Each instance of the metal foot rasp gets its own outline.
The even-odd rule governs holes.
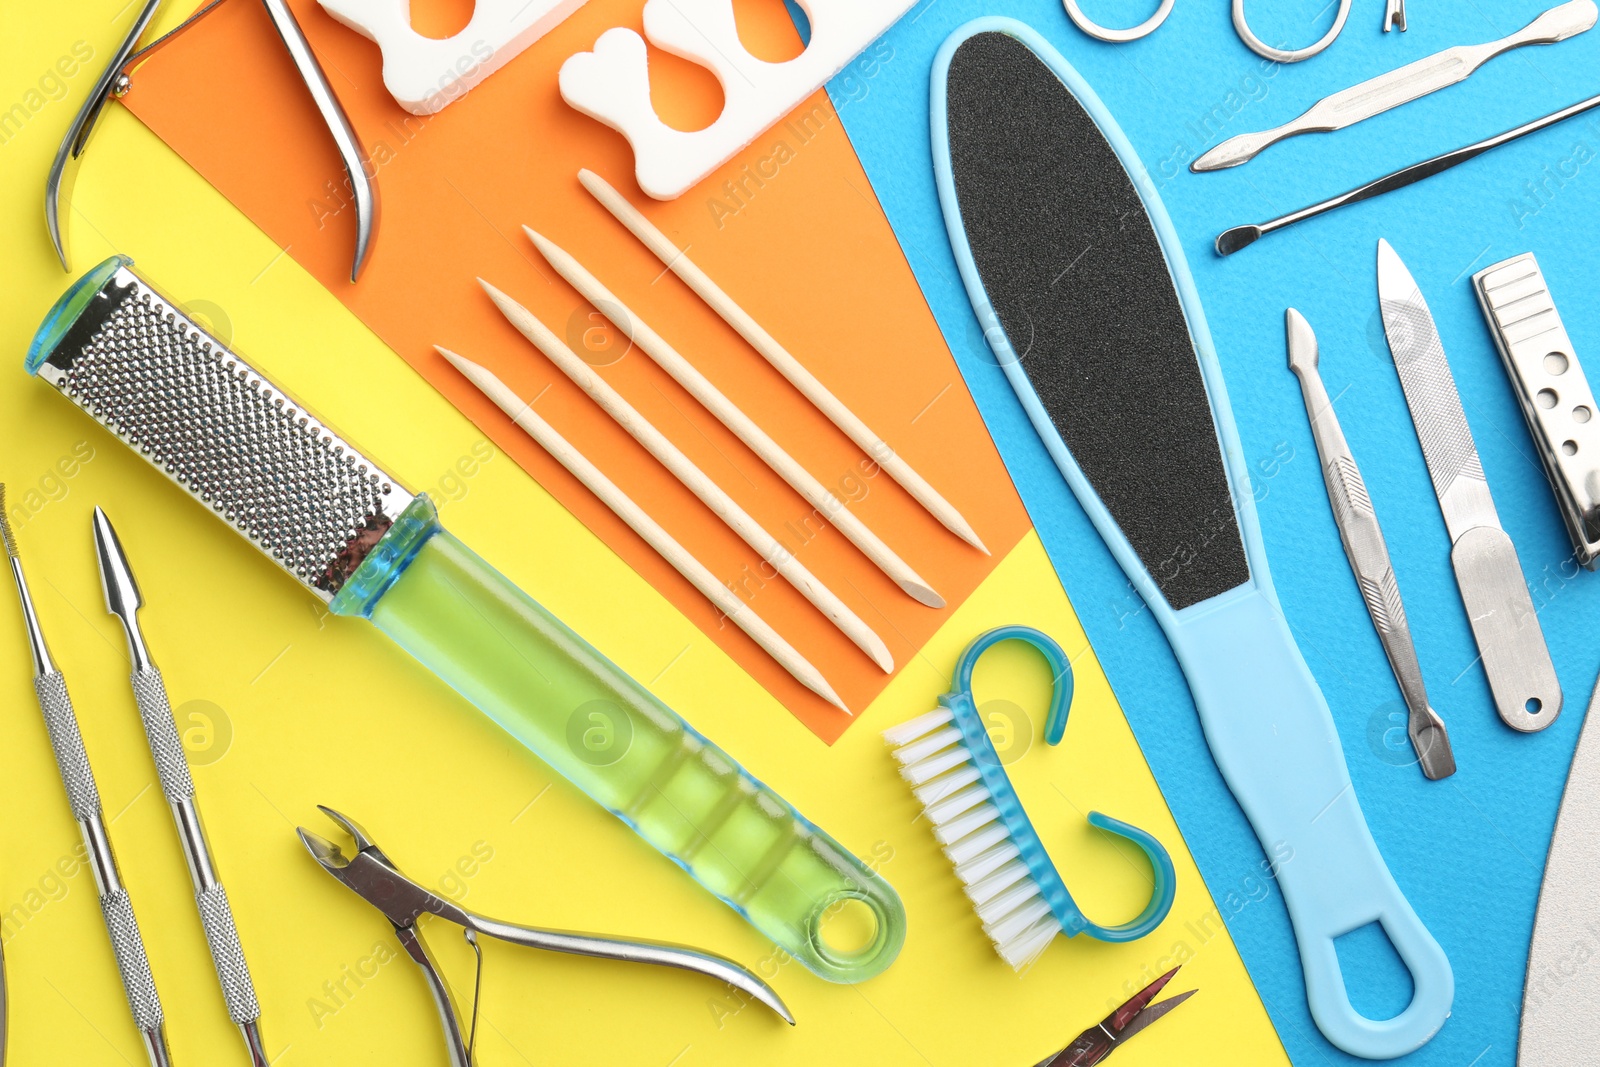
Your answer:
[[[367,618],[534,753],[639,833],[788,953],[823,978],[851,982],[874,977],[893,961],[905,937],[904,906],[888,884],[447,531],[428,496],[412,494],[133,273],[130,260],[118,255],[89,272],[58,300],[30,347],[25,367],[52,384],[241,533],[339,615]],[[860,901],[876,919],[875,934],[859,948],[841,950],[822,937],[823,920],[836,905]]]
[[[1455,989],[1449,960],[1407,901],[1381,857],[1358,804],[1328,705],[1298,650],[1273,590],[1247,475],[1215,354],[1177,236],[1138,156],[1082,77],[1037,33],[1015,20],[991,18],[967,24],[945,42],[935,61],[931,93],[933,155],[948,235],[978,321],[1041,440],[1102,537],[1161,625],[1187,677],[1214,761],[1274,864],[1299,949],[1311,1015],[1334,1046],[1366,1058],[1395,1058],[1424,1045],[1446,1021]],[[1392,1020],[1366,1019],[1351,1003],[1334,941],[1373,922],[1380,924],[1413,978],[1412,1002]]]
[[[1433,317],[1413,277],[1388,242],[1380,239],[1377,250],[1377,284],[1385,332],[1452,546],[1451,562],[1498,714],[1507,725],[1523,733],[1541,730],[1554,723],[1562,707],[1562,692],[1513,542],[1501,525],[1475,443]]]

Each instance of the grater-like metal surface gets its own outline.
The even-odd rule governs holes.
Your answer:
[[[331,598],[414,497],[382,471],[125,267],[114,273],[65,333],[38,373],[215,512],[326,601]]]

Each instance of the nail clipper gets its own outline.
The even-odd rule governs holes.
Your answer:
[[[795,1019],[779,996],[756,975],[724,957],[682,946],[646,941],[631,941],[527,927],[499,921],[470,912],[401,873],[359,824],[327,806],[318,807],[353,839],[356,851],[348,857],[338,845],[302,827],[296,830],[307,849],[328,873],[384,914],[391,923],[403,948],[424,973],[444,1030],[451,1067],[471,1067],[483,960],[476,936],[481,934],[517,945],[591,957],[672,967],[699,973],[731,985],[770,1008],[792,1026]],[[417,921],[426,914],[460,925],[477,958],[477,975],[467,1036],[463,1037],[461,1017],[434,956],[420,937]]]
[[[1474,288],[1557,499],[1578,563],[1593,571],[1600,556],[1600,425],[1594,396],[1533,253],[1525,253],[1484,269],[1473,276]]]

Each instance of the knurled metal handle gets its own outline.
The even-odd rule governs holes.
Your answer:
[[[160,671],[155,667],[133,671],[131,677],[132,687],[163,791],[169,803],[175,804],[194,797],[195,789]]]
[[[237,1025],[260,1018],[260,1010],[250,973],[234,921],[225,888],[219,884],[214,884],[199,892],[196,898],[207,940],[230,1016]]]
[[[130,1007],[137,1026],[144,1031],[155,1030],[163,1025],[163,1013],[153,976],[128,893],[125,889],[119,888],[101,898],[101,907]]]
[[[81,823],[99,815],[101,808],[100,799],[72,704],[61,672],[53,672],[35,677],[35,690],[74,817]]]

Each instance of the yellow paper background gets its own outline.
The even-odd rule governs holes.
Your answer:
[[[483,1064],[936,1064],[1028,1067],[1092,1022],[1175,955],[1188,959],[1173,989],[1200,988],[1195,999],[1115,1055],[1120,1066],[1286,1063],[1268,1021],[1037,540],[1030,534],[832,749],[824,745],[503,455],[486,460],[483,437],[324,290],[122,109],[109,107],[74,194],[73,256],[80,272],[115,250],[135,255],[142,273],[190,307],[412,487],[433,492],[455,532],[857,854],[875,861],[906,901],[911,931],[898,964],[862,988],[829,986],[790,964],[771,977],[800,1020],[794,1031],[696,977],[487,944],[479,1057]],[[314,805],[329,804],[362,821],[406,871],[486,913],[522,923],[688,942],[760,968],[772,950],[748,926],[510,740],[366,624],[331,617],[249,546],[19,365],[31,334],[65,283],[42,227],[41,187],[54,147],[133,11],[119,0],[13,9],[0,49],[0,108],[22,107],[0,131],[0,211],[6,234],[0,327],[12,369],[0,372],[0,466],[43,623],[70,686],[165,1007],[176,1063],[244,1063],[211,969],[181,855],[131,699],[120,627],[103,609],[88,526],[94,503],[115,520],[150,604],[141,616],[190,742],[202,803],[256,982],[269,1049],[282,1064],[446,1062],[427,990],[379,915],[321,873],[293,836],[295,825],[332,832]],[[1021,978],[995,957],[878,738],[879,730],[932,707],[962,647],[985,627],[1024,622],[1052,632],[1074,656],[1079,690],[1063,747],[1037,746],[1011,773],[1080,904],[1102,921],[1125,919],[1149,891],[1145,867],[1082,822],[1093,808],[1148,828],[1172,849],[1180,880],[1176,906],[1161,931],[1132,946],[1060,941]],[[21,624],[9,591],[0,594],[0,706],[5,716],[0,878],[14,1063],[143,1063],[98,912],[92,876],[73,858],[78,839],[33,698]],[[1026,651],[1000,649],[979,671],[980,695],[1042,710],[1046,678]],[[470,987],[470,954],[448,925],[428,929],[462,996]],[[76,44],[93,55],[68,77]]]

